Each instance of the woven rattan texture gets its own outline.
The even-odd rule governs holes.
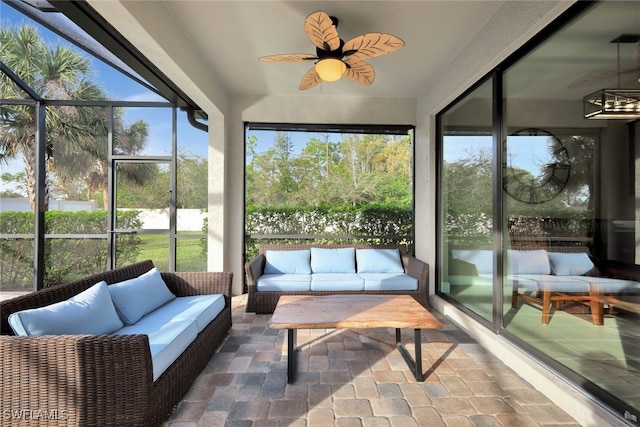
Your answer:
[[[113,283],[138,276],[153,267],[151,260],[139,263],[40,291],[0,303],[2,318],[2,334],[0,338],[0,383],[1,409],[0,426],[27,425],[70,426],[155,426],[165,420],[223,341],[231,326],[230,300],[232,281],[232,272],[162,273],[163,278],[172,292],[179,296],[206,294],[224,294],[227,303],[224,309],[198,336],[176,361],[154,382],[148,339],[147,335],[77,335],[16,337],[12,335],[6,320],[11,313],[22,309],[40,307],[66,299],[102,280]]]
[[[262,314],[273,313],[281,295],[314,295],[318,296],[340,294],[368,294],[372,295],[381,294],[387,295],[400,294],[412,295],[421,305],[428,307],[427,297],[428,293],[428,265],[407,253],[404,245],[378,245],[356,244],[351,245],[345,244],[324,245],[292,244],[281,245],[275,244],[264,244],[259,246],[259,254],[245,265],[245,270],[247,281],[248,296],[246,311]],[[385,249],[394,248],[399,249],[406,274],[418,279],[418,289],[414,291],[334,291],[330,292],[318,291],[302,291],[296,292],[274,291],[257,291],[257,278],[263,274],[265,261],[265,254],[267,250],[304,250],[312,247],[331,248],[340,248],[351,247],[359,249],[381,248]]]

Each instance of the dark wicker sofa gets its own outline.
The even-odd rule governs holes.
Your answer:
[[[162,375],[154,383],[148,335],[64,335],[14,336],[7,320],[9,315],[20,310],[41,307],[67,299],[103,280],[110,284],[136,277],[154,268],[152,261],[144,261],[68,283],[48,288],[12,299],[0,302],[0,388],[1,404],[0,425],[95,426],[155,426],[165,420],[221,344],[231,327],[231,297],[232,272],[197,272],[161,273],[168,288],[177,296],[212,294],[225,294],[225,307]]]
[[[313,245],[305,244],[261,244],[258,250],[258,255],[245,264],[245,270],[247,282],[248,296],[246,311],[264,314],[273,313],[281,295],[315,295],[320,296],[334,294],[405,294],[413,296],[421,304],[427,308],[428,284],[428,264],[408,254],[404,245],[384,245],[350,244]],[[264,272],[266,258],[265,254],[267,250],[281,251],[286,250],[305,250],[313,247],[322,248],[388,249],[396,249],[400,250],[400,255],[405,274],[418,279],[418,286],[416,290],[389,291],[257,291],[257,280]]]

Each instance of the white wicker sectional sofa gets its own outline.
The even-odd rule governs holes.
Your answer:
[[[575,252],[575,248],[558,248],[550,251],[544,249],[522,250],[508,249],[507,254],[507,262],[505,284],[512,286],[512,307],[517,308],[518,298],[542,306],[542,322],[548,324],[551,317],[551,307],[553,303],[559,304],[560,301],[578,301],[590,306],[593,324],[603,325],[604,304],[617,305],[628,310],[639,312],[638,304],[628,304],[623,300],[627,296],[640,294],[640,283],[632,280],[602,277],[586,251]],[[483,249],[452,249],[450,260],[450,274],[448,280],[452,285],[473,286],[493,286],[493,251]]]

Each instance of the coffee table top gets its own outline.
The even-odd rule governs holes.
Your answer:
[[[380,327],[426,329],[439,329],[443,326],[435,317],[412,297],[408,295],[375,295],[340,294],[324,296],[281,296],[268,326],[274,329],[313,329],[336,328],[371,328]]]

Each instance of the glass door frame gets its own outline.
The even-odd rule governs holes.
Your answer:
[[[175,271],[176,265],[176,236],[177,220],[176,197],[177,177],[176,173],[177,159],[177,109],[175,105],[167,103],[138,103],[133,106],[152,107],[171,107],[172,113],[171,155],[167,156],[131,155],[113,155],[113,149],[114,131],[113,127],[114,121],[113,107],[110,115],[109,132],[109,158],[108,183],[109,203],[108,232],[108,269],[116,269],[116,236],[126,234],[165,234],[169,237],[168,256],[168,271]],[[168,164],[170,172],[169,193],[169,228],[148,230],[136,229],[117,229],[116,224],[116,187],[116,166],[120,163],[137,163]]]

